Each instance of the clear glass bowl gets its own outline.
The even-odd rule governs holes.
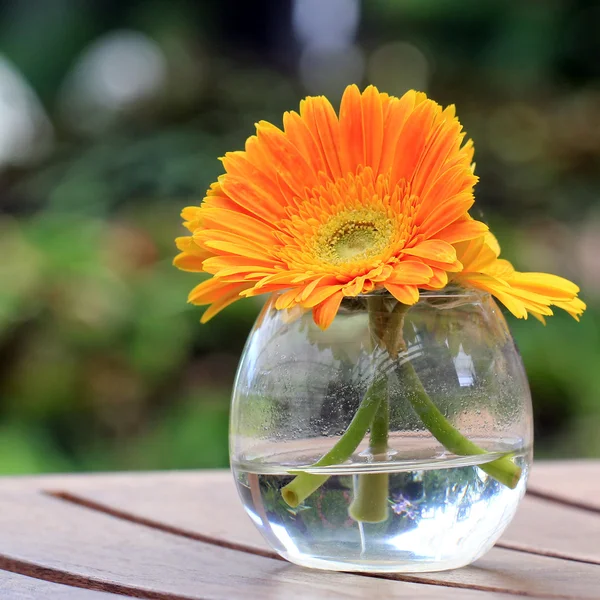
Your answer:
[[[324,332],[314,324],[310,310],[277,311],[272,298],[265,306],[250,335],[239,367],[232,400],[230,447],[232,469],[244,508],[270,545],[282,556],[297,564],[324,569],[375,572],[425,572],[460,567],[475,560],[491,548],[511,520],[524,493],[532,451],[532,416],[530,394],[522,362],[501,312],[489,294],[471,290],[447,289],[422,293],[420,301],[409,309],[388,295],[371,295],[345,299],[332,325]]]

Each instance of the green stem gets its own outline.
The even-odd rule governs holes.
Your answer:
[[[404,388],[409,390],[408,398],[413,408],[425,426],[430,432],[446,449],[455,454],[464,456],[485,454],[486,451],[462,435],[444,416],[431,400],[424,388],[412,364],[408,361],[404,361],[397,369],[400,380],[408,384]],[[510,460],[508,455],[490,462],[478,466],[483,470],[501,483],[512,489],[516,488],[521,476],[521,468]]]
[[[370,438],[370,450],[373,455],[379,455],[387,453],[388,447],[389,421],[389,403],[388,394],[385,393],[381,400],[372,422]]]
[[[373,523],[385,521],[388,517],[389,473],[359,474],[355,480],[353,501],[349,508],[349,514],[356,521]],[[386,377],[386,388],[372,422],[370,436],[370,451],[377,461],[387,458],[389,430],[389,401]],[[386,313],[383,299],[379,297],[368,298],[369,321],[374,350],[378,346],[387,347],[384,337],[388,329],[391,316]]]
[[[389,477],[388,473],[359,474],[355,480],[353,501],[349,508],[349,514],[355,521],[374,523],[386,521],[388,517]],[[375,459],[387,458],[389,423],[389,403],[387,391],[387,379],[386,388],[371,425],[370,444],[369,450]]]
[[[370,441],[370,449],[372,454],[377,455],[387,453],[388,447],[389,423],[389,405],[387,379],[386,375],[386,386],[371,426]],[[371,335],[373,354],[378,346],[384,350],[388,349],[385,338],[391,316],[386,311],[384,298],[380,296],[375,296],[367,300],[369,316],[369,324]]]
[[[311,467],[322,467],[340,464],[346,461],[356,449],[364,437],[373,419],[381,400],[383,392],[387,389],[387,377],[378,376],[373,382],[367,391],[358,409],[346,431],[328,453]],[[282,497],[289,506],[296,507],[306,498],[320,487],[330,476],[301,472],[287,485],[282,490]]]
[[[485,450],[463,436],[444,416],[430,399],[411,363],[407,360],[396,367],[400,380],[408,384],[412,384],[412,391],[407,396],[413,408],[431,434],[449,451],[458,455],[477,455],[486,454]],[[312,466],[316,467],[329,466],[345,462],[357,448],[375,417],[379,407],[387,398],[387,374],[385,370],[374,380],[367,392],[348,428],[331,450]],[[302,472],[282,489],[282,495],[287,504],[294,508],[326,482],[329,476]],[[482,470],[501,483],[512,489],[516,487],[521,477],[521,469],[506,456],[479,466]],[[398,304],[389,319],[387,331],[389,339],[382,340],[376,337],[376,341],[388,349],[391,358],[395,360],[400,350],[406,349],[401,335],[404,313],[408,307]],[[382,417],[377,419],[377,424],[373,423],[376,442],[383,441],[385,430],[385,439],[387,448],[387,428]],[[356,495],[364,498],[362,490],[369,488],[358,483]],[[386,488],[382,479],[374,482],[380,491]],[[383,331],[384,321],[378,321],[377,330]],[[372,313],[379,319],[384,318],[383,313]],[[387,406],[381,409],[387,415]],[[380,474],[371,474],[370,478]]]
[[[369,474],[361,474],[356,476],[354,486],[354,498],[352,503],[349,508],[349,514],[356,522],[377,523],[382,522],[387,520],[389,515],[389,473],[371,473]]]
[[[427,429],[446,449],[455,454],[468,456],[485,454],[486,450],[480,447],[461,434],[444,416],[430,399],[419,377],[410,361],[406,360],[396,368],[401,381],[405,384],[404,388],[408,391],[408,398],[413,408]],[[389,318],[386,332],[385,345],[392,359],[396,359],[400,351],[407,351],[403,336],[404,316],[408,307],[398,302]],[[512,489],[516,487],[521,477],[522,469],[506,456],[479,466],[482,470],[501,483]]]

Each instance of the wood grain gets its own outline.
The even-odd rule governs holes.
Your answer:
[[[71,481],[66,492],[71,500],[87,503],[99,509],[158,528],[166,528],[184,535],[206,539],[251,552],[267,553],[271,551],[242,510],[230,473],[216,473],[206,474],[177,474],[136,481],[122,482],[120,486],[94,485],[85,480]],[[490,553],[470,567],[454,571],[423,575],[401,576],[397,579],[523,594],[548,598],[600,598],[600,566],[500,548],[495,548]],[[539,554],[576,555],[582,561],[598,562],[598,550],[593,539],[578,547],[579,538],[599,529],[596,516],[568,507],[549,505],[541,500],[533,499],[524,503],[523,512],[507,536],[505,543],[510,546],[534,547]],[[560,524],[559,533],[565,538],[555,539],[552,533],[553,521],[545,522],[545,518],[565,520]]]
[[[424,586],[411,583],[340,573],[313,572],[280,561],[176,536],[113,517],[54,498],[27,491],[5,491],[0,494],[0,567],[71,585],[111,591],[131,596],[160,600],[231,599],[284,599],[288,600],[353,598],[362,599],[422,598],[426,600],[493,600],[495,595],[468,590],[451,590],[433,585]],[[159,480],[159,488],[167,485]]]
[[[0,597],[4,600],[127,600],[124,596],[115,594],[72,587],[5,571],[0,571]]]
[[[468,567],[451,571],[413,576],[403,578],[404,580],[442,583],[446,585],[465,586],[480,589],[504,591],[542,598],[581,599],[598,600],[600,596],[600,566],[531,554],[500,548],[493,548],[489,553]]]
[[[575,460],[571,461],[554,461],[546,463],[542,462],[536,463],[532,471],[528,485],[528,490],[531,494],[548,499],[552,499],[562,503],[592,511],[600,512],[600,461],[582,460]]]
[[[135,479],[114,484],[73,479],[65,486],[70,491],[66,495],[76,501],[98,504],[100,509],[168,531],[214,543],[220,541],[235,548],[246,549],[269,556],[275,556],[254,527],[239,528],[234,537],[229,534],[229,515],[240,512],[239,500],[230,474],[224,470],[199,474],[181,473],[159,476],[166,484],[158,486],[155,478]],[[535,497],[526,497],[520,506],[516,516],[499,542],[499,546],[550,556],[600,564],[600,516]],[[211,501],[212,494],[216,494],[218,501]]]
[[[45,490],[60,497],[89,505],[95,508],[166,531],[196,539],[273,557],[278,556],[266,543],[262,536],[244,513],[230,472],[221,470],[214,471],[169,473],[129,477],[118,480],[78,478],[52,481],[52,485],[46,485]]]
[[[497,544],[502,547],[600,565],[600,514],[587,513],[576,508],[528,495],[523,500],[513,520]]]

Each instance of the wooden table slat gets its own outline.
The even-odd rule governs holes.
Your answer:
[[[525,595],[539,598],[600,599],[600,461],[564,461],[550,464],[535,463],[530,482],[530,492],[497,547],[470,567],[448,572],[407,576],[365,576],[305,570],[276,559],[243,511],[228,472],[184,472],[6,478],[0,481],[0,600],[118,598],[112,591],[135,597],[167,599],[276,598],[400,598],[498,600]],[[70,501],[44,494],[44,490],[65,494]],[[70,586],[91,585],[107,591],[92,591]]]
[[[180,473],[159,476],[166,483],[160,487],[150,478],[123,481],[117,486],[89,480],[72,480],[66,485],[49,487],[69,492],[84,502],[98,503],[106,509],[126,513],[130,518],[145,520],[193,537],[219,539],[244,546],[259,552],[270,552],[260,533],[252,526],[237,527],[233,537],[229,521],[230,514],[240,514],[240,504],[229,472],[204,473],[201,480],[196,474]],[[519,508],[516,516],[499,542],[501,546],[546,555],[600,564],[600,516],[535,497],[526,496]],[[213,493],[217,494],[218,502],[210,500]]]
[[[594,511],[600,512],[600,462],[589,460],[566,460],[564,461],[541,462],[536,463],[532,471],[528,487],[529,491],[533,494],[551,498],[559,502]]]
[[[600,515],[590,514],[572,507],[527,495],[523,500],[513,520],[499,541],[500,546],[552,556],[593,563],[600,566]]]
[[[51,582],[6,571],[0,571],[0,599],[5,600],[126,600],[126,596],[110,593],[80,588]]]
[[[46,569],[61,570],[80,579],[98,582],[128,595],[147,598],[206,599],[217,600],[239,598],[284,598],[288,600],[351,598],[371,599],[422,598],[426,600],[500,600],[497,595],[473,590],[448,589],[434,585],[422,586],[417,584],[342,573],[315,572],[288,564],[282,561],[233,550],[165,533],[34,492],[4,492],[0,497],[0,553],[10,559],[11,565],[30,563]],[[4,561],[0,555],[0,570]]]
[[[200,478],[192,473],[174,474],[167,478],[160,476],[154,482],[150,476],[141,480],[122,481],[119,486],[98,485],[88,481],[73,481],[61,488],[73,497],[102,506],[123,516],[173,528],[184,533],[209,537],[227,544],[263,553],[271,551],[242,510],[229,473],[216,472]],[[410,581],[416,581],[526,594],[551,598],[588,598],[596,600],[600,595],[600,566],[499,548],[495,548],[471,567],[454,571],[410,576]],[[532,499],[524,504],[525,513],[511,530],[506,543],[533,544],[539,549],[548,544],[554,552],[580,553],[580,560],[591,557],[593,561],[598,558],[598,552],[590,542],[581,552],[576,547],[578,536],[586,534],[585,517],[597,517],[586,513],[581,519],[575,508],[548,506],[541,500]],[[567,542],[554,543],[551,533],[536,536],[537,527],[544,522],[544,513],[549,517],[555,517],[560,508],[559,517],[568,521],[560,531],[567,534],[569,521],[577,525]]]

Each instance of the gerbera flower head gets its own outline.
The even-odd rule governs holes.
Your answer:
[[[385,288],[404,304],[413,304],[419,299],[419,288],[440,288],[446,285],[449,273],[462,271],[455,244],[480,238],[488,228],[467,214],[474,201],[473,187],[477,180],[472,169],[473,143],[462,143],[465,137],[452,105],[445,110],[422,93],[410,91],[400,98],[381,93],[371,85],[362,94],[356,86],[348,86],[343,96],[338,116],[325,97],[307,97],[300,105],[300,111],[284,113],[283,130],[267,122],[258,122],[256,135],[248,138],[244,151],[227,153],[222,160],[226,172],[211,187],[201,206],[185,208],[182,216],[191,235],[177,239],[180,252],[174,264],[185,270],[210,273],[212,277],[196,286],[189,295],[190,303],[211,305],[202,317],[203,323],[240,297],[278,292],[277,309],[299,306],[313,311],[315,322],[324,329],[331,323],[343,298]]]
[[[553,315],[551,305],[563,309],[577,320],[586,308],[585,302],[578,298],[579,288],[569,280],[551,274],[531,272],[517,272],[509,261],[500,258],[500,246],[491,231],[473,240],[456,244],[457,254],[463,265],[463,271],[453,274],[453,279],[465,286],[482,289],[490,293],[503,303],[516,317],[526,319],[529,313],[544,323],[545,317]]]

